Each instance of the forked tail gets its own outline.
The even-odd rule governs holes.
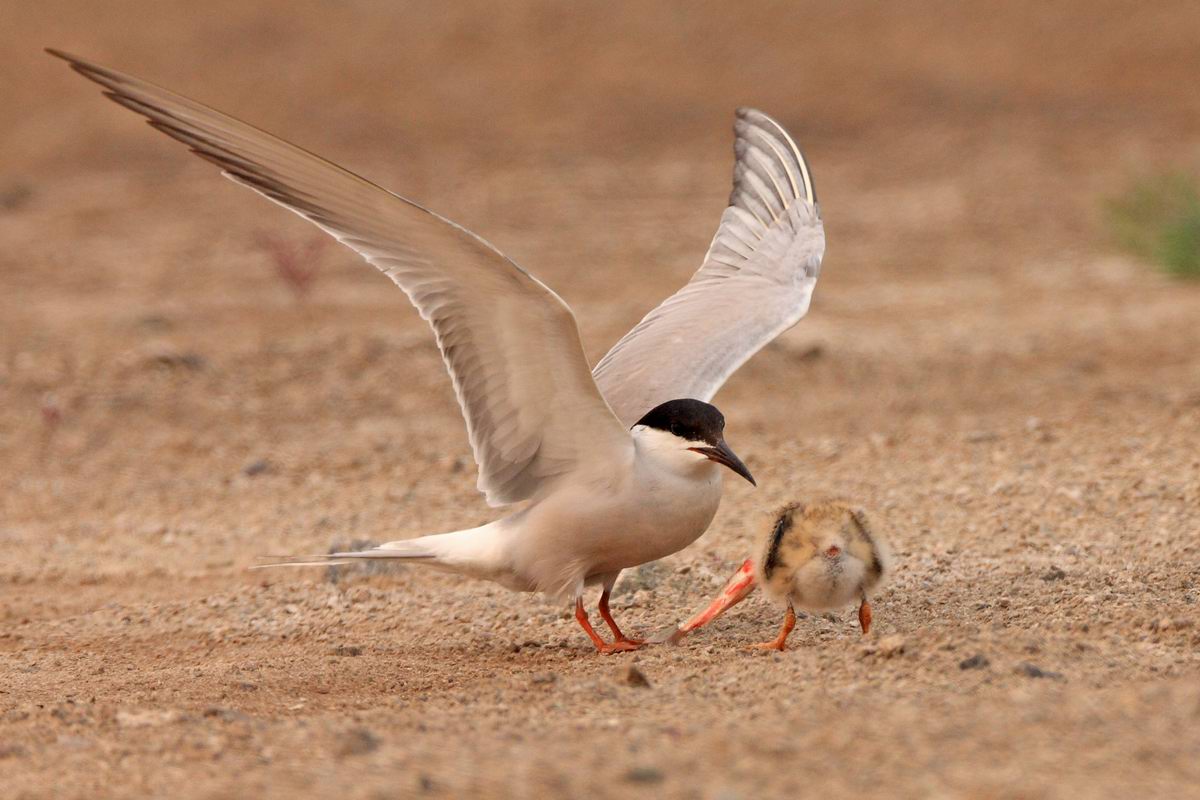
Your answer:
[[[255,565],[250,569],[258,569],[287,566],[333,566],[352,563],[357,560],[394,559],[419,560],[423,561],[436,560],[438,556],[428,547],[419,543],[430,536],[411,540],[403,540],[360,551],[342,551],[323,554],[288,556],[263,556],[264,559],[270,559],[270,563]]]
[[[286,566],[324,566],[349,564],[361,560],[400,559],[481,578],[500,580],[508,571],[503,543],[506,530],[501,520],[476,528],[395,541],[362,551],[342,551],[316,555],[270,557],[271,563],[256,565],[253,569]]]

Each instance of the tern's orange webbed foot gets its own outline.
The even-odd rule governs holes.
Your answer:
[[[605,655],[621,652],[627,652],[640,649],[643,643],[639,641],[630,639],[622,634],[615,627],[615,623],[610,622],[610,627],[614,627],[614,631],[618,638],[612,643],[605,642],[593,628],[583,607],[581,598],[576,600],[575,616],[578,622],[590,639],[598,652]],[[602,615],[607,609],[605,604]]]
[[[631,652],[641,649],[642,644],[627,639],[616,641],[610,644],[606,643],[597,646],[597,649],[600,654],[607,655],[623,652]]]

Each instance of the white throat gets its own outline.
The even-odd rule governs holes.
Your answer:
[[[715,470],[719,472],[720,466],[703,455],[688,449],[711,446],[702,441],[690,441],[666,431],[637,424],[631,431],[639,456],[654,464],[671,472],[683,476],[709,476]]]

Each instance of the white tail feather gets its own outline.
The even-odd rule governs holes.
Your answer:
[[[476,528],[390,542],[368,550],[337,552],[321,555],[278,557],[273,563],[258,565],[251,569],[285,566],[320,566],[343,565],[359,560],[399,559],[480,578],[495,580],[514,589],[530,590],[534,588],[514,579],[511,567],[504,555],[507,549],[503,543],[510,530],[501,520]]]

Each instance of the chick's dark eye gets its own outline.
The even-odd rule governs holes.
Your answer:
[[[681,429],[679,425],[673,422],[670,426],[670,431],[673,435],[677,436],[681,436]]]

